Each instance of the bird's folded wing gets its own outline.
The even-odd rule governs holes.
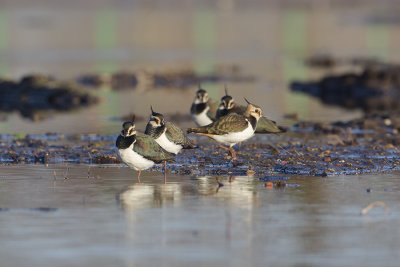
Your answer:
[[[185,142],[185,135],[181,128],[180,128],[176,125],[174,123],[168,122],[166,124],[166,135],[169,140],[174,143],[179,145],[183,145]]]
[[[261,117],[258,122],[256,129],[256,133],[280,133],[285,131],[275,123],[277,122],[268,119],[265,117]]]
[[[157,162],[166,160],[170,160],[174,158],[174,154],[170,153],[165,150],[151,137],[147,135],[139,133],[137,133],[136,136],[136,142],[133,149],[135,152],[141,155],[146,158]]]
[[[239,132],[243,131],[249,126],[248,121],[244,116],[235,114],[231,114],[233,115],[228,115],[221,118],[217,121],[216,121],[209,126],[208,133],[211,134],[222,135],[234,132]]]

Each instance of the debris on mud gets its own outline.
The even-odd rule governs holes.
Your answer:
[[[363,209],[361,210],[360,215],[365,215],[373,208],[378,206],[383,208],[386,212],[386,213],[390,214],[391,212],[391,211],[384,202],[380,201],[375,201],[367,206]]]
[[[295,175],[308,175],[325,177],[335,175],[386,172],[400,169],[400,113],[368,114],[363,118],[345,122],[323,123],[300,121],[285,134],[277,135],[258,135],[241,145],[237,152],[238,156],[237,164],[233,165],[225,150],[218,148],[216,143],[205,137],[191,136],[197,143],[199,148],[190,150],[184,150],[176,156],[175,161],[167,165],[168,173],[202,175],[254,175],[260,177],[272,177],[276,174]],[[50,133],[45,135],[32,135],[20,136],[0,135],[0,162],[6,164],[29,163],[41,164],[67,162],[87,164],[120,164],[115,152],[115,140],[118,133],[112,136],[90,135],[59,135]],[[155,165],[152,170],[161,171],[162,166]],[[284,186],[283,182],[277,182],[276,187]],[[271,179],[265,182],[275,183]],[[285,180],[282,176],[279,180]]]
[[[79,108],[84,106],[88,106],[98,102],[97,97],[91,95],[75,85],[70,83],[56,81],[55,79],[47,76],[39,75],[24,76],[19,82],[4,80],[0,80],[0,110],[9,112],[12,111],[19,111],[23,117],[36,121],[44,118],[50,116],[51,112],[48,111],[65,111]]]
[[[364,62],[365,66],[363,66],[361,71],[353,71],[337,75],[328,75],[318,81],[310,82],[293,82],[290,87],[294,91],[306,93],[321,99],[326,104],[341,106],[349,109],[360,108],[368,112],[394,110],[400,110],[400,102],[397,100],[400,99],[400,65],[379,63],[371,61],[369,62]],[[332,65],[328,59],[317,61],[314,58],[314,65]]]
[[[158,72],[146,70],[141,70],[134,72],[120,72],[112,74],[89,74],[83,75],[77,78],[78,83],[86,86],[95,87],[108,86],[115,90],[130,89],[136,88],[140,89],[171,88],[185,89],[203,83],[244,82],[253,82],[255,77],[248,75],[241,74],[241,69],[237,66],[232,66],[228,68],[218,68],[213,72],[209,74],[198,74],[192,69],[179,70],[166,72]]]

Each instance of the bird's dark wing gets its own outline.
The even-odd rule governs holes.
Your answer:
[[[244,116],[235,114],[231,114],[223,117],[209,125],[201,127],[188,129],[188,133],[195,133],[217,135],[222,135],[234,132],[240,132],[244,130],[249,126],[248,121]]]
[[[169,122],[167,122],[166,125],[166,135],[168,139],[176,144],[184,146],[182,147],[185,148],[193,148],[196,146],[190,141],[192,140],[188,139],[186,135],[183,131],[183,130],[173,123]]]
[[[169,140],[174,143],[176,144],[183,145],[185,140],[185,135],[183,131],[178,126],[173,123],[169,122],[167,122],[166,125],[166,135],[168,139]]]
[[[243,105],[236,104],[232,110],[232,112],[239,114],[244,114],[247,108],[247,106],[243,106]]]
[[[285,132],[285,130],[277,125],[275,121],[270,120],[263,116],[263,117],[260,118],[257,124],[256,131],[254,132],[259,133],[280,133]]]
[[[174,154],[170,153],[165,150],[151,137],[147,135],[139,133],[137,133],[136,136],[136,142],[135,142],[133,150],[137,153],[150,160],[157,162],[174,159]]]
[[[285,130],[277,125],[275,121],[267,119],[267,118],[263,116],[258,121],[255,133],[280,133],[285,132]],[[243,114],[246,111],[247,107],[245,106],[239,105],[235,105],[234,109],[233,107],[233,112],[235,112],[239,114]]]

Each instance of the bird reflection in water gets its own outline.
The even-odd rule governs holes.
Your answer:
[[[257,187],[263,184],[246,176],[233,176],[229,177],[217,176],[205,176],[201,177],[191,177],[178,182],[164,184],[160,183],[154,184],[133,184],[129,186],[121,193],[117,197],[118,204],[124,212],[126,223],[125,239],[128,247],[134,248],[146,246],[151,247],[158,243],[158,249],[167,249],[171,243],[179,244],[186,246],[185,244],[195,244],[201,240],[215,238],[216,230],[210,226],[216,217],[219,222],[218,229],[223,229],[225,244],[229,249],[233,246],[232,241],[245,232],[252,232],[254,217],[257,213],[256,208],[259,203],[258,198]],[[151,237],[147,234],[151,232]],[[224,185],[220,186],[218,182]],[[237,231],[234,229],[242,229]]]
[[[227,177],[221,176],[203,176],[199,177],[192,177],[188,182],[160,184],[133,184],[129,186],[121,193],[116,197],[123,210],[128,211],[134,210],[140,208],[152,208],[161,207],[165,205],[176,205],[182,201],[183,196],[209,196],[222,197],[231,199],[231,204],[243,206],[244,205],[250,208],[257,199],[257,194],[255,188],[254,179],[251,179],[247,176],[231,176]]]
[[[160,207],[165,204],[172,203],[176,203],[180,202],[182,197],[182,193],[181,186],[175,183],[170,183],[166,184],[153,184],[149,185],[143,184],[134,184],[130,186],[124,191],[118,195],[118,199],[121,206],[123,210],[127,211],[131,211],[140,208],[151,208]]]

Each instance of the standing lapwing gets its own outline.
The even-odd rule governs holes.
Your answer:
[[[140,184],[140,175],[142,170],[145,170],[151,167],[156,163],[172,160],[174,159],[174,154],[170,153],[162,148],[153,138],[147,135],[141,133],[137,133],[135,129],[134,118],[132,121],[128,121],[123,123],[121,133],[116,140],[116,144],[118,155],[123,162],[130,167],[138,171],[138,181]],[[166,177],[164,173],[164,184],[166,181]]]
[[[178,126],[171,122],[166,122],[163,115],[154,111],[151,106],[151,111],[152,113],[146,126],[145,134],[150,136],[164,149],[170,153],[177,154],[183,149],[191,149],[195,147],[191,141],[182,130]],[[166,171],[166,161],[164,167],[164,171]]]
[[[205,126],[215,121],[216,111],[218,107],[218,102],[210,98],[209,97],[207,92],[199,86],[199,90],[196,93],[195,99],[194,100],[191,106],[190,114],[195,123],[199,126]]]
[[[207,136],[215,140],[220,143],[228,146],[226,149],[229,151],[233,161],[235,161],[236,157],[236,152],[232,147],[236,144],[244,141],[250,138],[254,135],[257,125],[258,121],[262,115],[262,109],[255,105],[250,103],[246,100],[248,104],[247,108],[243,115],[234,113],[224,116],[209,125],[196,128],[190,128],[186,131],[189,133],[195,133]]]
[[[225,86],[225,94],[222,98],[216,114],[216,118],[217,120],[222,117],[233,113],[240,114],[244,114],[248,108],[245,106],[243,106],[236,103],[235,102],[232,96],[228,95],[227,89]],[[270,120],[263,116],[262,116],[258,122],[257,127],[255,133],[262,133],[266,134],[271,133],[281,133],[286,131],[285,129],[277,125],[275,121]]]

